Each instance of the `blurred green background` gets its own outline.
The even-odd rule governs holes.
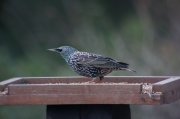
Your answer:
[[[32,76],[72,76],[78,75],[72,71],[65,62],[58,54],[47,51],[46,49],[66,45],[72,46],[82,51],[84,51],[96,53],[111,57],[118,60],[129,63],[138,73],[136,74],[129,72],[120,71],[109,74],[120,76],[124,75],[128,76],[132,75],[141,76],[155,76],[159,75],[168,76],[172,76],[179,75],[180,69],[180,6],[180,0],[165,0],[161,1],[155,0],[74,0],[0,0],[0,81],[2,81],[13,77]],[[168,105],[158,106],[148,106],[132,105],[132,119],[179,119],[180,101]],[[0,106],[0,119],[45,119],[45,106]]]

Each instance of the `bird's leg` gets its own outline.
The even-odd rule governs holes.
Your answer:
[[[90,83],[97,83],[101,80],[97,80],[97,78],[96,77],[92,77],[94,78],[90,81],[87,82]]]
[[[99,77],[100,79],[101,82],[104,78],[104,76],[101,76]]]

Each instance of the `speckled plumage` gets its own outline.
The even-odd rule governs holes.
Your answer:
[[[128,68],[128,64],[121,62],[115,60],[108,57],[107,57],[100,55],[92,53],[85,52],[81,52],[77,50],[76,49],[69,46],[62,46],[62,47],[51,49],[48,50],[55,51],[61,54],[61,55],[65,60],[67,63],[71,68],[71,69],[77,73],[82,76],[91,77],[94,79],[96,79],[96,77],[99,77],[101,81],[104,77],[104,76],[110,73],[114,70],[126,70],[136,72],[131,69]]]

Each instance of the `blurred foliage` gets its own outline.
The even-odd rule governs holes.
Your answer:
[[[57,54],[47,51],[46,49],[65,45],[69,45],[83,51],[92,52],[104,55],[129,63],[138,73],[136,74],[128,72],[114,72],[109,75],[179,75],[180,69],[180,46],[180,6],[179,8],[180,1],[176,0],[166,0],[162,1],[152,0],[126,0],[121,1],[115,0],[112,1],[108,0],[56,0],[4,0],[0,0],[0,81],[13,77],[32,76],[63,76],[78,75],[70,70],[63,59]],[[180,118],[179,112],[180,104],[179,101],[169,105],[157,106],[132,106],[132,119],[137,119],[141,118],[152,119],[156,118],[161,119],[167,119],[171,118],[176,119]],[[41,119],[45,118],[45,106],[0,106],[0,119],[25,119],[36,118]]]

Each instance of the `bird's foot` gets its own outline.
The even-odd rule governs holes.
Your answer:
[[[95,79],[97,78],[93,78],[92,80],[87,82],[87,84],[93,84],[100,83],[102,81],[100,80]]]
[[[93,84],[100,83],[100,80],[92,80],[87,82],[90,84]]]

